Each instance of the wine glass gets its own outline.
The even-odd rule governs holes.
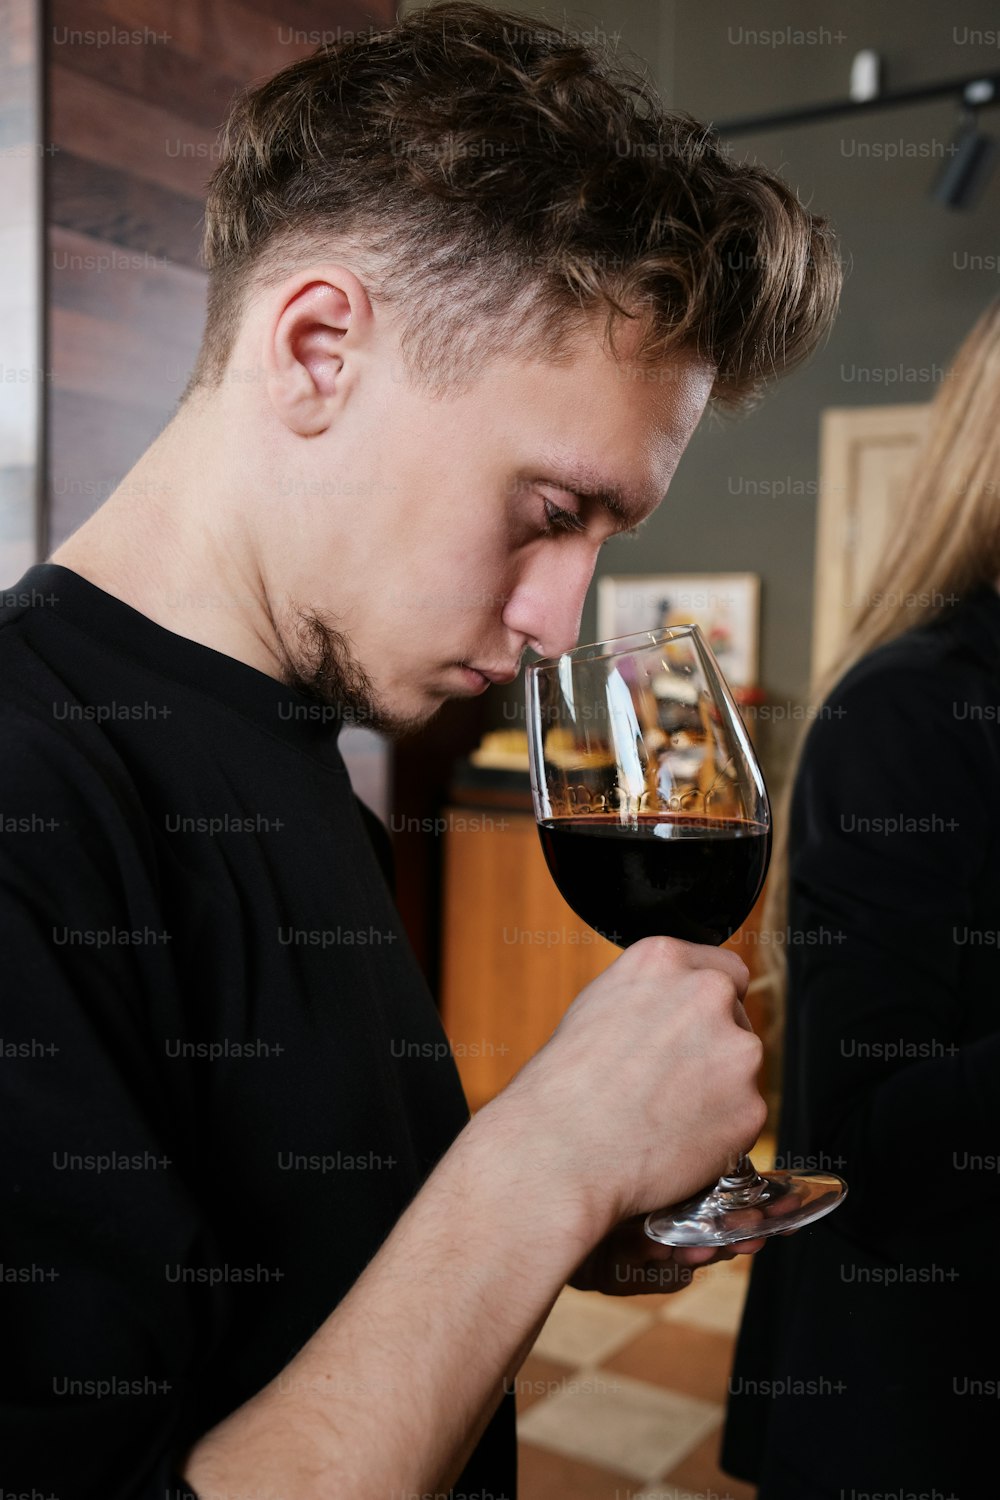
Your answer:
[[[655,933],[718,946],[732,935],[749,914],[763,886],[770,854],[770,809],[764,781],[751,742],[716,659],[697,625],[687,623],[584,646],[530,665],[526,671],[528,736],[534,809],[547,865],[564,898],[582,920],[621,948]],[[787,1231],[824,1216],[844,1199],[847,1185],[834,1174],[774,1172],[759,1175],[746,1154],[735,1153],[728,1172],[715,1186],[680,1204],[650,1213],[645,1220],[646,1235],[666,1245],[719,1246]]]

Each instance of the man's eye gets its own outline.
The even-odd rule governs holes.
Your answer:
[[[547,525],[543,534],[550,535],[560,531],[574,533],[584,532],[587,527],[579,515],[559,507],[547,499],[543,502]]]

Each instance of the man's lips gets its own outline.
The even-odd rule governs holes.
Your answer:
[[[489,668],[469,665],[492,684],[502,684],[512,682],[518,675],[520,667],[506,668]]]
[[[475,691],[484,691],[490,685],[508,683],[514,680],[518,674],[518,668],[495,668],[475,667],[465,662],[455,664],[463,673],[469,686]]]

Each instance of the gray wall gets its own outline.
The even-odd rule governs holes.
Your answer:
[[[749,570],[762,577],[761,680],[775,701],[796,703],[808,692],[819,421],[824,407],[926,401],[951,352],[1000,286],[997,272],[963,268],[970,255],[1000,260],[1000,165],[975,212],[953,212],[929,200],[929,187],[946,156],[959,115],[950,101],[896,108],[859,120],[835,121],[739,138],[733,149],[779,171],[813,209],[833,219],[849,269],[839,322],[829,343],[806,369],[791,376],[748,418],[705,421],[685,455],[664,505],[647,527],[642,544],[612,543],[602,554],[602,571],[612,573],[689,570]],[[1000,68],[1000,12],[990,0],[960,0],[953,6],[885,0],[877,7],[852,0],[831,6],[771,0],[736,5],[710,0],[678,6],[661,0],[610,0],[602,5],[522,4],[519,9],[607,36],[611,45],[638,52],[669,104],[706,120],[719,120],[847,96],[850,62],[861,48],[874,47],[883,57],[883,88],[893,89]],[[771,773],[779,776],[793,735],[772,728],[765,750]],[[812,43],[768,45],[749,33],[782,33],[789,28],[819,33]],[[597,634],[593,592],[584,616],[581,640]],[[1000,107],[982,112],[983,127],[1000,137]],[[976,30],[993,34],[994,46],[970,37]]]
[[[849,267],[840,316],[831,341],[806,369],[789,377],[757,412],[737,424],[701,426],[659,514],[644,563],[682,568],[750,569],[763,577],[762,682],[777,700],[796,699],[806,694],[809,674],[819,415],[824,408],[926,400],[955,346],[1000,286],[996,272],[964,269],[970,256],[996,257],[1000,247],[1000,167],[974,212],[951,211],[928,199],[929,185],[946,160],[958,117],[953,103],[941,101],[739,139],[740,148],[781,173],[811,207],[833,219]],[[673,65],[670,103],[709,121],[845,96],[851,57],[868,46],[883,55],[884,87],[891,90],[1000,67],[1000,49],[966,40],[976,30],[997,35],[1000,12],[986,0],[961,0],[954,6],[886,0],[879,6],[846,0],[836,6],[797,5],[788,0],[737,6],[704,0],[671,16]],[[747,42],[747,32],[793,28],[819,30],[820,40],[810,45],[768,46]],[[1000,108],[983,113],[983,127],[1000,135]],[[769,746],[780,764],[789,737]],[[790,494],[772,494],[785,481]]]

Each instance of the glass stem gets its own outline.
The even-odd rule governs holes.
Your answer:
[[[729,1209],[743,1208],[754,1205],[766,1190],[768,1184],[757,1172],[748,1154],[740,1152],[730,1173],[720,1178],[715,1190],[720,1206]]]

